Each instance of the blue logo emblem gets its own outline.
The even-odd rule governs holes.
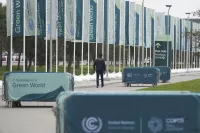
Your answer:
[[[33,20],[29,19],[28,22],[28,26],[30,30],[33,30],[34,28],[34,24]]]
[[[51,32],[51,28],[50,24],[47,24],[47,33],[49,34]]]
[[[75,27],[71,26],[70,31],[70,32],[73,37],[74,33],[74,28]]]

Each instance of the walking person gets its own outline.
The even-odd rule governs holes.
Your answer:
[[[104,87],[104,78],[103,77],[105,73],[106,69],[106,67],[104,59],[101,57],[104,55],[100,54],[99,56],[95,61],[93,67],[96,72],[96,84],[98,89],[99,85],[99,75],[101,78],[101,87]]]

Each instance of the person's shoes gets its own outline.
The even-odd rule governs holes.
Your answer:
[[[96,86],[97,89],[99,86]]]
[[[104,85],[100,86],[103,87],[104,87]]]

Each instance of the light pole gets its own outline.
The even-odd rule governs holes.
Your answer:
[[[168,6],[168,19],[167,32],[167,66],[170,67],[172,66],[169,66],[169,41],[170,29],[170,25],[169,12],[172,6],[173,5],[166,5],[167,8]]]
[[[142,2],[142,67],[144,67],[144,0]],[[139,54],[139,56],[140,56],[140,55]]]
[[[186,63],[187,71],[188,73],[189,65],[189,53],[190,55],[189,50],[190,52],[189,39],[187,35],[187,37],[187,52]],[[191,13],[190,14],[189,12],[185,14],[189,16],[187,18],[188,22],[187,20],[188,28],[188,32],[189,30],[189,18]],[[193,56],[192,58],[192,64],[193,62]]]

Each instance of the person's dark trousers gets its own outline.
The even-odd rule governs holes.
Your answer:
[[[96,83],[98,88],[99,86],[99,75],[101,78],[101,85],[103,88],[104,84],[103,73],[104,72],[100,70],[96,70]]]

